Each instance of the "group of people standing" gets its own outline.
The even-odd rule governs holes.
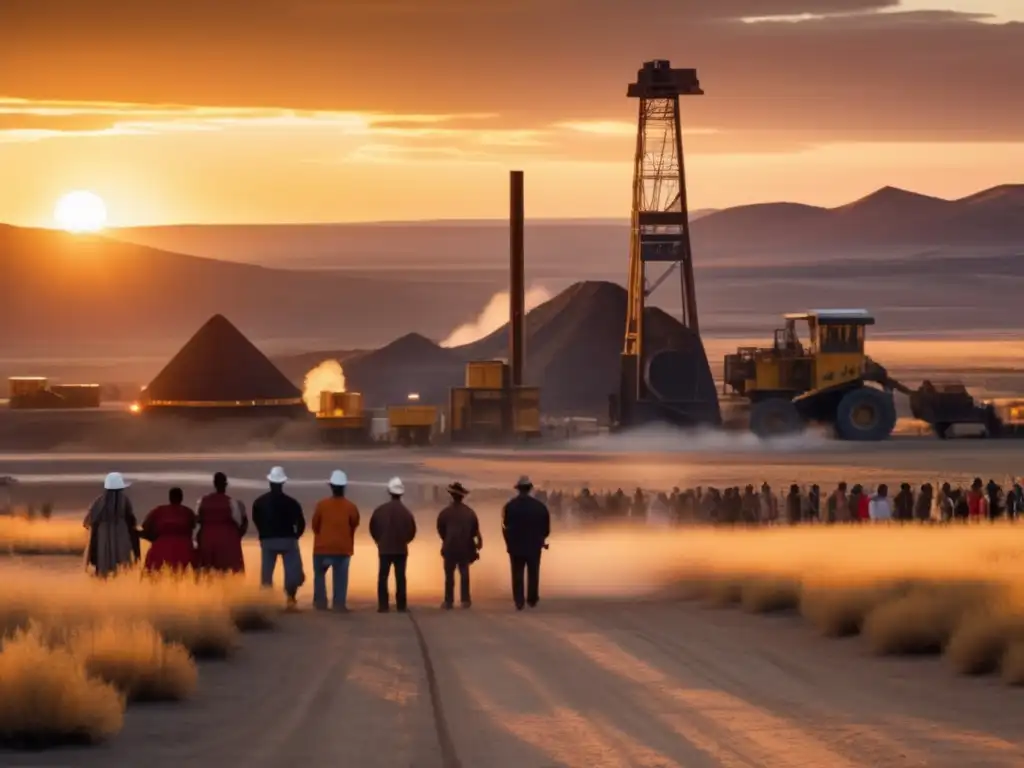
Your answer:
[[[902,483],[894,494],[886,483],[872,487],[841,482],[831,491],[823,491],[819,484],[805,485],[792,484],[780,493],[767,482],[754,486],[675,488],[670,492],[649,493],[639,488],[629,495],[621,489],[599,493],[585,487],[575,494],[565,494],[560,490],[538,491],[537,496],[549,503],[554,515],[568,522],[597,522],[629,519],[656,525],[693,524],[764,525],[809,523],[847,523],[891,520],[901,522],[1016,519],[1024,514],[1024,486],[1020,480],[1014,480],[1005,488],[994,481],[975,478],[969,488],[955,487],[946,481],[937,489],[929,482],[915,489],[908,483]]]
[[[184,505],[180,487],[169,490],[168,503],[153,509],[139,526],[126,490],[129,485],[120,473],[112,472],[105,478],[104,493],[93,502],[84,522],[91,533],[86,562],[98,577],[109,577],[141,560],[141,539],[151,542],[144,563],[145,572],[190,570],[241,573],[245,568],[241,542],[250,525],[244,504],[227,494],[228,480],[222,472],[214,474],[214,491],[200,499],[195,511]],[[348,478],[344,471],[334,470],[328,480],[330,495],[318,502],[309,526],[313,532],[313,605],[320,610],[328,609],[327,574],[331,574],[331,608],[347,612],[349,569],[361,516],[357,505],[347,497]],[[253,502],[252,520],[259,537],[261,555],[260,584],[271,588],[278,560],[282,560],[284,589],[289,607],[297,605],[297,593],[307,580],[299,543],[308,528],[301,503],[284,491],[288,478],[282,467],[273,467],[267,477],[270,489]],[[540,560],[550,534],[550,515],[544,503],[532,496],[533,485],[525,476],[515,484],[516,496],[504,506],[501,525],[511,568],[513,602],[518,610],[538,604]],[[394,571],[395,609],[407,611],[407,566],[409,546],[417,534],[416,518],[403,501],[405,490],[402,480],[395,476],[385,485],[389,499],[372,511],[368,531],[378,550],[378,612],[390,611],[389,584]],[[458,481],[447,487],[450,501],[437,515],[436,528],[440,540],[444,575],[444,610],[455,607],[455,575],[459,576],[459,601],[465,609],[472,605],[470,567],[480,558],[483,542],[478,515],[465,501],[470,492]]]

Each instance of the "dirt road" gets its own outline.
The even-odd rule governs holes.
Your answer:
[[[179,766],[185,764],[261,767],[344,764],[388,768],[544,768],[548,766],[674,768],[779,766],[785,768],[937,766],[1018,766],[1024,764],[1024,736],[1019,727],[1020,693],[995,681],[957,678],[941,661],[880,660],[868,657],[858,641],[840,642],[817,638],[795,618],[764,618],[679,604],[556,602],[519,614],[502,601],[450,613],[419,606],[409,615],[378,615],[368,608],[343,617],[305,612],[287,618],[279,632],[247,636],[244,650],[234,662],[202,665],[199,694],[188,704],[130,708],[123,733],[106,747],[30,755],[0,754],[4,766],[105,765]]]

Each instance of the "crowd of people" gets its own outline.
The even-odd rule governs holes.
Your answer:
[[[228,494],[228,478],[220,471],[213,476],[213,492],[202,497],[193,509],[185,505],[181,488],[170,488],[167,504],[156,507],[139,524],[127,492],[128,484],[120,472],[106,475],[103,493],[92,503],[83,523],[91,533],[85,561],[97,577],[108,578],[141,561],[141,540],[151,542],[142,567],[145,573],[165,571],[242,573],[245,568],[241,542],[250,526],[244,503]],[[313,535],[313,606],[324,611],[328,608],[327,575],[331,574],[331,609],[347,612],[349,565],[355,549],[355,533],[361,523],[360,509],[347,495],[348,477],[342,470],[334,470],[327,482],[330,494],[317,503],[309,527]],[[289,478],[279,465],[267,474],[269,489],[252,504],[252,522],[260,539],[260,584],[272,588],[278,560],[282,562],[283,584],[288,606],[294,608],[306,577],[299,541],[308,531],[302,504],[284,490]],[[543,502],[533,496],[530,479],[522,476],[515,485],[516,495],[504,506],[501,523],[505,547],[511,569],[511,591],[516,610],[538,605],[540,560],[551,532],[549,511]],[[378,551],[378,612],[391,610],[389,587],[393,570],[396,610],[407,611],[406,569],[410,544],[417,536],[416,518],[404,502],[405,486],[396,476],[386,483],[387,500],[372,512],[367,526]],[[457,481],[446,488],[451,501],[438,513],[436,524],[444,575],[444,610],[455,607],[455,574],[459,575],[459,599],[464,609],[472,605],[470,570],[484,546],[477,514],[465,501],[470,491]]]
[[[669,492],[647,492],[639,488],[630,494],[621,489],[596,492],[586,487],[575,493],[540,489],[536,496],[549,506],[553,516],[566,523],[583,523],[629,519],[664,525],[687,524],[761,525],[811,523],[850,523],[874,521],[919,522],[938,522],[1016,519],[1024,513],[1024,487],[1019,479],[1002,486],[990,479],[987,483],[976,477],[967,489],[944,481],[937,489],[930,482],[915,488],[904,482],[894,494],[886,483],[870,489],[861,484],[838,483],[836,487],[824,492],[818,484],[807,486],[793,484],[780,492],[765,481],[761,486],[674,488]]]

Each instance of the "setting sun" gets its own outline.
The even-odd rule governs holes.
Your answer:
[[[61,228],[71,233],[94,232],[103,229],[107,220],[107,211],[104,201],[95,193],[85,190],[78,190],[66,194],[57,201],[54,212],[54,218],[57,225]]]

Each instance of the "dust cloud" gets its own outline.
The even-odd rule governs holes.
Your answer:
[[[320,395],[322,391],[341,392],[346,392],[346,381],[342,366],[337,360],[330,359],[322,362],[305,374],[303,388],[303,400],[308,410],[312,413],[318,412],[320,404]]]
[[[458,327],[445,339],[441,342],[440,346],[448,348],[460,346],[478,341],[502,327],[509,320],[510,306],[510,295],[507,290],[494,295],[476,319]],[[528,312],[552,298],[551,292],[541,286],[532,286],[525,293],[525,311]]]
[[[825,428],[809,428],[800,434],[764,439],[746,430],[732,431],[711,428],[699,429],[683,429],[662,425],[651,425],[620,433],[586,436],[574,439],[572,443],[572,451],[623,453],[682,453],[705,452],[729,453],[772,454],[782,452],[802,452],[838,445]]]

